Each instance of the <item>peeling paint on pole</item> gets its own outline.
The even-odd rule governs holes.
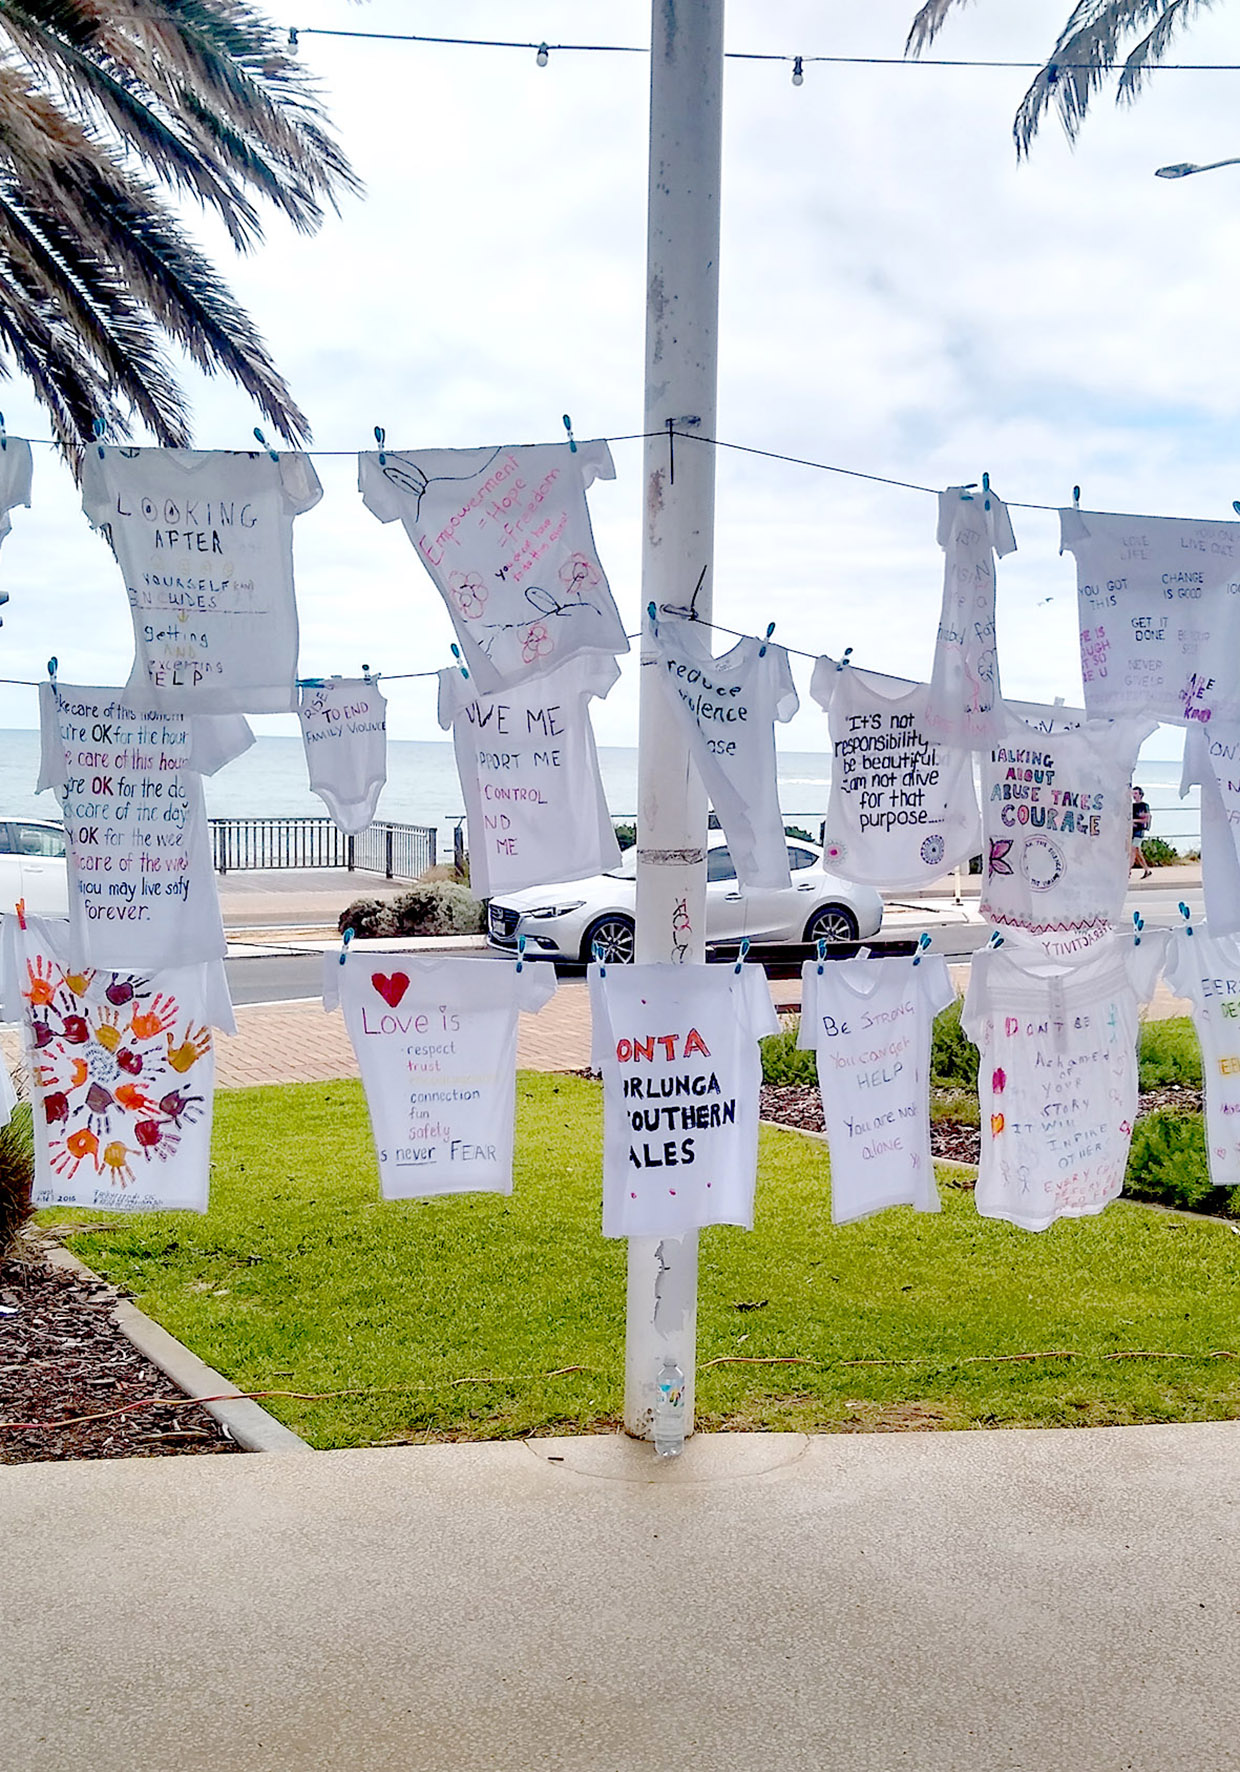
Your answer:
[[[710,620],[714,536],[715,451],[692,436],[715,436],[724,0],[653,0],[648,231],[642,606],[687,605],[697,585],[696,613]],[[704,958],[706,797],[688,758],[682,735],[649,669],[642,671],[639,738],[636,957],[639,961],[699,962]],[[631,1239],[628,1266],[625,1426],[631,1434],[651,1438],[657,1371],[668,1356],[685,1372],[685,1429],[692,1431],[696,1336],[697,1233],[678,1239]]]

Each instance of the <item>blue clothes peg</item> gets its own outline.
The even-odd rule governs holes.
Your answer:
[[[525,949],[527,938],[524,934],[518,937],[517,950],[516,972],[519,974],[523,970]]]
[[[93,421],[92,430],[96,443],[99,458],[103,460],[105,453],[104,445],[102,440],[106,431],[106,424],[103,418],[97,416]]]
[[[271,446],[260,427],[256,426],[253,429],[253,434],[274,462],[278,462],[279,458],[277,451]]]
[[[741,973],[742,967],[750,948],[750,939],[746,937],[742,939],[738,956],[735,966],[735,971],[738,976]]]
[[[774,632],[776,624],[773,621],[768,624],[763,642],[759,649],[759,657],[765,656],[767,649],[767,644]]]
[[[354,937],[354,931],[352,927],[348,927],[343,931],[342,940],[342,949],[338,959],[341,966],[345,965],[348,955],[349,947]]]
[[[58,658],[54,655],[49,658],[47,667],[49,680],[54,682],[56,678],[58,666]]]
[[[931,945],[931,938],[929,933],[924,932],[919,936],[917,951],[913,957],[913,965],[917,966],[920,962],[922,955]]]
[[[386,464],[385,443],[385,429],[377,424],[374,428],[374,435],[378,448],[378,461],[381,468]]]
[[[601,943],[597,941],[592,944],[592,956],[599,968],[599,979],[606,977],[606,968],[603,957],[604,951]]]
[[[824,971],[824,963],[827,957],[828,945],[826,938],[819,937],[817,941],[817,956],[818,962],[817,971],[819,976],[822,976]]]
[[[1178,905],[1178,909],[1184,920],[1186,934],[1192,937],[1193,933],[1190,910],[1185,902],[1181,901]]]
[[[850,646],[845,649],[841,659],[837,665],[837,672],[842,672],[849,663],[853,648]]]
[[[577,453],[577,446],[573,434],[571,418],[567,413],[562,416],[562,421],[568,437],[570,452]]]
[[[990,502],[990,484],[988,472],[984,472],[982,476],[982,487],[984,495],[984,510],[989,511],[991,507]]]
[[[454,641],[450,645],[450,649],[454,656],[463,678],[468,680],[470,675],[469,671],[464,662],[459,646]]]

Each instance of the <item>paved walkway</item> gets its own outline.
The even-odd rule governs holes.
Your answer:
[[[649,1450],[609,1437],[211,1459],[128,1460],[0,1467],[6,1561],[0,1588],[0,1738],[12,1772],[497,1772],[534,1766],[564,1772],[978,1772],[1223,1772],[1240,1764],[1236,1722],[1240,1423],[1170,1427],[916,1434],[707,1436],[662,1469]]]

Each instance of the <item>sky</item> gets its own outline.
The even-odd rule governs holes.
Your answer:
[[[1080,698],[1073,563],[1059,554],[1055,511],[1080,484],[1083,508],[1226,518],[1240,492],[1235,289],[1240,270],[1240,166],[1175,182],[1153,178],[1157,165],[1240,154],[1235,72],[1160,72],[1133,107],[1100,95],[1073,150],[1052,118],[1018,164],[1010,124],[1029,75],[1002,69],[808,65],[798,90],[786,64],[731,61],[726,72],[718,430],[721,439],[934,489],[982,476],[1011,504],[1019,551],[999,564],[998,638],[1004,692],[1024,699]],[[261,329],[313,428],[324,499],[294,530],[303,674],[429,671],[449,662],[450,623],[399,525],[380,526],[358,498],[354,454],[381,424],[393,449],[562,439],[566,411],[578,436],[624,437],[643,427],[647,57],[556,52],[541,70],[532,52],[301,36],[299,48],[367,191],[303,240],[272,214],[263,248],[239,261],[210,217],[186,212]],[[943,577],[932,494],[720,451],[714,618],[813,654],[853,648],[854,664],[916,678],[929,675]],[[6,677],[40,677],[53,651],[65,682],[123,683],[133,652],[123,580],[51,449],[37,448],[32,510],[16,512],[0,561],[5,607],[0,663]],[[282,26],[641,45],[650,37],[646,0],[279,0],[267,9]],[[728,49],[811,55],[900,57],[915,0],[729,0]],[[1069,0],[979,0],[951,20],[933,55],[1040,62],[1051,49]],[[630,632],[640,611],[640,443],[615,443],[616,480],[589,493],[598,549]],[[188,370],[198,448],[248,448],[258,415],[231,385]],[[1174,61],[1240,63],[1240,5],[1221,7],[1181,36]],[[389,730],[397,738],[438,738],[433,681],[389,684]],[[636,659],[594,719],[601,744],[636,743]],[[825,718],[808,697],[810,660],[793,657],[803,709],[779,737],[786,749],[826,749]],[[0,384],[8,433],[46,439],[48,425],[19,381]],[[34,690],[0,686],[0,727],[37,725]],[[1144,754],[1176,755],[1180,734],[1164,728]],[[260,731],[295,732],[292,716],[254,722]]]

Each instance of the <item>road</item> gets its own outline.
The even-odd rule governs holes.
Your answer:
[[[234,1003],[247,1004],[315,998],[321,995],[322,955],[318,952],[263,951],[257,947],[253,956],[228,960],[226,968]],[[988,928],[978,923],[946,923],[931,914],[923,921],[901,919],[897,936],[914,942],[923,929],[931,933],[935,950],[949,959],[965,959],[988,939]],[[1137,909],[1151,928],[1175,926],[1180,920],[1178,905],[1182,892],[1195,918],[1202,915],[1200,887],[1167,889],[1147,888],[1131,893],[1124,909],[1127,917]],[[782,957],[769,950],[753,957],[762,959],[772,977],[789,977],[798,972],[803,953]],[[561,976],[581,977],[582,967],[560,967]],[[499,961],[506,957],[495,952],[490,956]]]

